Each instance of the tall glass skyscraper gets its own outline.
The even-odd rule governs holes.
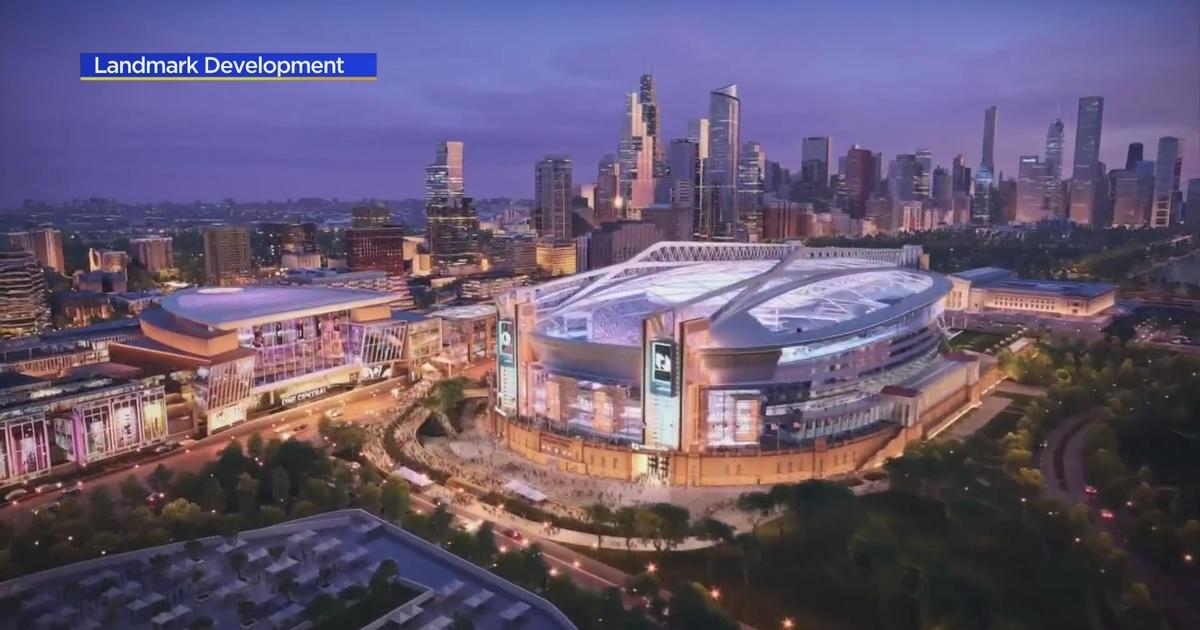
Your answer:
[[[705,167],[701,217],[697,230],[701,238],[727,238],[733,236],[738,214],[737,180],[740,146],[740,102],[735,83],[711,91],[710,98],[708,156]]]
[[[993,105],[985,110],[985,116],[981,164],[986,167],[990,173],[995,173],[994,156],[995,135],[996,131],[998,108]]]
[[[558,242],[569,240],[572,236],[571,228],[572,170],[572,163],[569,157],[560,155],[550,155],[537,162],[535,166],[535,205],[534,210],[535,228],[539,237]]]
[[[630,210],[640,210],[652,204],[654,200],[654,138],[648,134],[644,108],[639,92],[631,92],[626,95],[624,120],[618,145],[618,159],[620,166],[620,193],[623,207],[627,210],[621,217],[625,218]]]
[[[477,238],[479,227],[478,218],[468,199],[464,199],[463,154],[463,143],[459,141],[444,141],[439,143],[434,161],[426,167],[425,182],[427,226],[427,240],[433,260],[438,263],[448,263],[469,258],[478,251]]]
[[[1061,175],[1064,146],[1064,123],[1057,117],[1050,125],[1047,133],[1046,140],[1044,161],[1045,167],[1044,196],[1046,201],[1047,209],[1051,216],[1061,216],[1063,212]]]
[[[1157,156],[1155,163],[1155,178],[1153,202],[1149,225],[1153,228],[1168,227],[1176,218],[1177,207],[1179,203],[1182,161],[1182,142],[1180,138],[1167,136],[1159,138]]]
[[[1090,225],[1094,223],[1096,199],[1096,183],[1101,174],[1097,174],[1101,137],[1104,101],[1103,97],[1092,96],[1079,98],[1071,192],[1070,219],[1075,223]]]
[[[817,136],[813,137],[805,137],[802,142],[802,179],[806,182],[814,185],[821,189],[828,187],[829,183],[831,155],[831,138],[827,136]]]
[[[645,135],[652,139],[652,153],[654,177],[664,177],[667,169],[665,159],[665,148],[661,140],[660,131],[660,114],[657,99],[656,82],[652,74],[647,73],[640,76],[639,100],[641,104]]]

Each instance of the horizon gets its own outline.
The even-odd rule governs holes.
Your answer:
[[[945,166],[960,152],[973,169],[980,161],[984,108],[998,105],[997,168],[1014,178],[1019,155],[1043,154],[1046,129],[1057,115],[1066,124],[1065,158],[1073,157],[1077,100],[1094,94],[1106,98],[1101,157],[1111,169],[1123,164],[1128,143],[1142,141],[1151,160],[1161,135],[1183,138],[1183,180],[1200,176],[1200,81],[1194,80],[1200,7],[1183,0],[1161,0],[1137,6],[1014,2],[989,11],[986,38],[973,30],[979,7],[866,3],[857,7],[775,7],[759,2],[745,3],[735,15],[714,17],[673,2],[648,7],[619,1],[602,7],[554,7],[537,1],[496,14],[469,3],[449,9],[418,6],[237,5],[217,2],[202,15],[187,7],[145,3],[80,5],[65,13],[45,4],[0,7],[0,93],[0,208],[18,208],[25,199],[53,203],[97,197],[135,204],[204,200],[421,199],[424,169],[441,139],[463,140],[467,196],[532,198],[534,161],[546,154],[565,153],[573,159],[575,183],[593,182],[600,157],[615,153],[624,92],[636,90],[643,69],[657,79],[664,142],[685,135],[688,120],[706,115],[709,90],[737,82],[742,103],[742,139],[759,141],[769,159],[797,172],[802,138],[831,135],[835,158],[855,143],[887,157],[931,148],[935,164]],[[82,51],[295,50],[379,53],[379,81],[359,84],[85,84],[75,74]],[[762,26],[771,23],[796,25],[784,34]]]

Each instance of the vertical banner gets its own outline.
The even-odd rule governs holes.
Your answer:
[[[676,450],[680,448],[681,434],[681,422],[679,390],[678,386],[681,374],[677,344],[668,338],[673,336],[673,312],[653,314],[643,321],[643,416],[645,423],[644,443],[647,448],[656,449]]]
[[[516,412],[517,402],[516,329],[514,321],[506,318],[498,321],[496,339],[497,347],[498,381],[500,395],[499,400],[501,410],[507,415],[511,415]]]

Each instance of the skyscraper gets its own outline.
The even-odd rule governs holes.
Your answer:
[[[759,142],[749,141],[742,146],[739,158],[737,186],[738,184],[739,208],[743,210],[757,210],[761,204],[764,191],[764,180],[766,159]]]
[[[1048,177],[1049,164],[1041,161],[1037,155],[1025,155],[1020,157],[1017,182],[1015,221],[1019,223],[1036,223],[1044,220],[1048,217],[1049,211],[1047,197],[1046,181]]]
[[[1155,183],[1152,174],[1136,169],[1119,171],[1115,177],[1112,191],[1113,205],[1111,226],[1140,227],[1145,226],[1148,220],[1154,196]]]
[[[534,207],[535,229],[540,237],[560,241],[569,240],[572,236],[571,206],[572,192],[572,163],[569,157],[561,155],[549,155],[535,163],[535,176]]]
[[[992,219],[993,175],[991,170],[986,164],[981,164],[974,174],[974,183],[970,206],[970,224],[975,225],[991,225]]]
[[[1159,139],[1155,169],[1155,180],[1153,202],[1149,223],[1150,228],[1160,228],[1168,226],[1179,217],[1175,216],[1178,211],[1182,162],[1182,139],[1175,137],[1166,136]]]
[[[806,183],[812,184],[821,189],[827,188],[829,184],[831,155],[831,138],[827,136],[805,137],[802,142],[802,180]]]
[[[345,232],[347,264],[350,271],[382,271],[392,275],[402,275],[406,272],[404,252],[405,230],[401,225],[387,225],[382,227],[360,228],[351,228]]]
[[[895,159],[889,164],[888,177],[888,189],[889,197],[895,202],[902,202],[919,200],[921,172],[921,166],[915,154],[898,154]]]
[[[63,251],[62,232],[56,228],[48,227],[33,229],[29,233],[33,251],[42,267],[50,268],[62,274],[65,269],[65,262]]]
[[[1193,178],[1188,180],[1186,203],[1184,217],[1185,224],[1193,231],[1200,229],[1200,178]]]
[[[630,92],[626,96],[624,121],[618,145],[618,158],[620,165],[620,195],[623,200],[623,207],[630,209],[641,209],[654,202],[654,138],[648,135],[643,104],[640,99],[639,92]]]
[[[657,100],[656,83],[653,75],[647,73],[640,76],[639,100],[641,104],[645,133],[652,141],[653,176],[657,178],[665,176],[666,171],[665,156],[665,148],[661,142],[660,131],[660,114]]]
[[[914,198],[920,200],[929,199],[931,190],[931,180],[933,168],[931,151],[928,149],[918,149],[914,156],[919,170],[915,181]]]
[[[846,157],[846,187],[847,191],[846,202],[849,213],[852,217],[861,218],[865,214],[867,200],[870,198],[875,187],[875,177],[874,154],[869,150],[860,148],[856,145],[851,147]]]
[[[1057,117],[1049,126],[1046,139],[1044,165],[1045,163],[1045,179],[1043,183],[1044,195],[1048,212],[1053,216],[1059,216],[1063,215],[1061,177],[1064,146],[1064,123]]]
[[[384,206],[378,205],[373,206],[354,207],[351,212],[352,220],[351,226],[354,228],[362,228],[381,227],[390,223],[390,210]]]
[[[157,271],[174,267],[173,252],[173,243],[171,237],[145,237],[130,240],[134,260],[150,271]]]
[[[477,239],[479,228],[478,218],[468,199],[464,197],[465,185],[463,171],[463,143],[459,141],[444,141],[439,144],[434,161],[426,167],[425,186],[427,225],[427,241],[433,262],[437,264],[446,264],[467,259],[479,253]]]
[[[1127,156],[1125,170],[1133,170],[1136,168],[1137,164],[1144,160],[1144,148],[1142,143],[1138,142],[1128,144]]]
[[[700,160],[706,160],[709,156],[709,148],[708,144],[709,136],[709,118],[689,119],[688,126],[688,139],[697,143]]]
[[[710,94],[708,156],[704,170],[704,187],[702,201],[701,221],[696,227],[702,238],[727,238],[733,236],[735,224],[738,218],[737,184],[740,144],[740,102],[735,83],[713,90]]]
[[[985,110],[985,115],[981,164],[986,167],[990,173],[995,173],[994,156],[995,137],[998,111],[997,106],[993,105]]]
[[[209,285],[224,286],[243,284],[249,279],[252,267],[249,233],[244,228],[229,226],[217,226],[206,229],[204,233],[204,260],[206,281]]]
[[[595,195],[595,206],[594,210],[596,222],[600,224],[619,220],[621,207],[619,174],[621,169],[614,155],[604,155],[599,164]]]
[[[47,308],[45,279],[40,261],[29,251],[0,251],[0,338],[7,337],[33,335],[42,332],[49,324],[49,308]]]
[[[672,208],[693,211],[697,208],[697,194],[700,184],[700,168],[699,143],[690,139],[676,139],[671,142],[667,157],[670,181],[670,204]]]
[[[1090,226],[1094,221],[1097,179],[1102,175],[1097,172],[1101,137],[1104,99],[1098,96],[1080,98],[1078,108],[1070,207],[1069,217],[1073,222]]]

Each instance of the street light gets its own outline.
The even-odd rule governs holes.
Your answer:
[[[656,572],[657,568],[657,566],[653,563],[648,563],[646,566],[646,570],[647,572],[652,574]]]
[[[784,618],[782,623],[782,627],[786,629],[790,629],[794,627],[794,621],[790,618]]]

